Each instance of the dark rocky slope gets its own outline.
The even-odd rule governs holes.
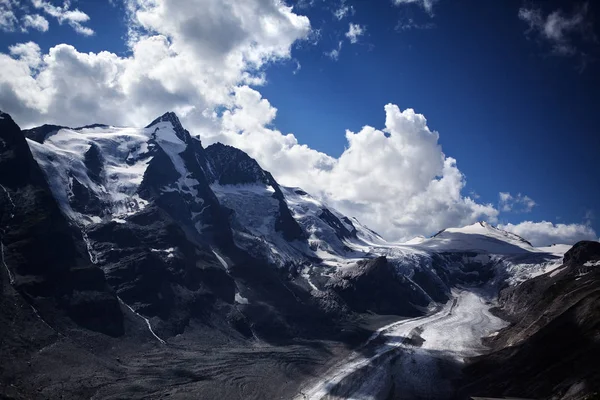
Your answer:
[[[499,311],[502,317],[513,323],[501,332],[488,343],[496,350],[490,354],[475,358],[466,370],[464,393],[492,396],[509,396],[531,398],[584,399],[600,391],[600,328],[600,242],[579,242],[565,254],[563,265],[554,272],[531,279],[514,288],[505,289],[500,296],[501,307]]]
[[[182,192],[160,190],[178,178],[167,155],[156,149],[141,186],[139,195],[149,203],[146,208],[128,216],[83,226],[68,220],[59,207],[18,126],[5,114],[0,114],[0,222],[3,253],[0,300],[0,397],[27,399],[66,398],[141,398],[171,396],[196,399],[199,392],[206,396],[230,398],[244,392],[244,398],[280,397],[294,389],[294,379],[300,380],[328,357],[335,342],[325,348],[323,341],[360,341],[372,333],[350,321],[355,317],[326,312],[286,270],[277,270],[232,245],[229,211],[219,204],[204,173],[206,161],[201,143],[178,125],[173,128],[188,145],[181,158],[197,183],[198,198]],[[73,180],[71,207],[101,216],[105,204],[85,183]],[[104,185],[107,179],[101,153],[91,146],[85,156],[86,172],[95,184]],[[194,213],[209,209],[202,217],[211,229],[195,230]],[[265,388],[258,384],[264,373],[281,383]],[[175,117],[168,113],[158,121],[179,124]],[[236,302],[236,293],[240,293],[248,303]],[[42,142],[47,132],[44,128],[36,138]],[[259,340],[263,348],[255,349],[252,343]],[[350,328],[340,333],[343,323]]]
[[[207,161],[207,166],[206,170],[212,182],[214,182],[224,185],[259,184],[270,185],[274,191],[272,197],[277,200],[279,207],[278,215],[276,219],[275,226],[276,230],[281,232],[286,240],[290,241],[303,239],[307,236],[293,217],[285,201],[283,194],[279,185],[270,173],[263,170],[255,160],[239,149],[219,143],[216,143],[207,147],[205,152]]]
[[[2,278],[4,290],[16,289],[26,301],[36,308],[46,321],[59,323],[62,312],[84,327],[113,335],[119,335],[123,333],[122,316],[118,301],[114,293],[107,285],[102,271],[90,262],[81,236],[65,219],[49,189],[42,172],[32,156],[24,137],[19,128],[7,114],[0,114],[0,220],[2,248]]]
[[[429,302],[428,296],[417,288],[413,282],[398,274],[391,263],[384,256],[371,260],[360,261],[355,267],[336,273],[327,285],[328,289],[338,294],[351,309],[358,312],[372,312],[380,314],[392,314],[412,317],[422,315]]]

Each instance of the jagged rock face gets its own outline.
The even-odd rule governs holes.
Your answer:
[[[358,262],[355,267],[338,272],[327,285],[329,289],[337,293],[348,305],[352,309],[359,312],[373,312],[381,314],[393,314],[405,316],[418,316],[424,313],[424,309],[429,303],[429,298],[410,281],[402,276],[399,276],[385,257],[379,257],[372,260]]]
[[[323,208],[319,216],[321,219],[333,228],[339,237],[344,239],[351,238],[356,238],[356,229],[353,225],[350,219],[346,217],[344,219],[345,224],[341,223],[341,222],[329,209]],[[348,224],[352,228],[348,229]]]
[[[179,120],[177,116],[174,112],[167,112],[150,123],[146,128],[151,128],[157,125],[162,122],[166,122],[172,126],[177,137],[182,141],[186,143],[190,140],[190,135],[188,131],[184,129]]]
[[[66,127],[55,125],[50,125],[46,124],[39,127],[34,128],[26,130],[23,130],[23,134],[29,139],[41,144],[50,136],[56,133],[61,129]]]
[[[563,265],[551,273],[539,276],[524,282],[518,286],[504,290],[500,296],[502,316],[513,323],[489,342],[498,351],[477,358],[467,370],[465,391],[471,394],[484,394],[490,396],[515,396],[537,398],[585,398],[588,394],[600,391],[600,372],[596,366],[600,357],[600,306],[600,242],[579,242],[565,254]]]
[[[89,148],[84,157],[84,163],[87,168],[89,172],[88,174],[91,180],[96,183],[100,185],[103,181],[104,167],[104,161],[101,152],[99,148],[96,144],[92,143]]]
[[[236,148],[219,143],[215,143],[207,147],[206,151],[212,175],[212,181],[224,185],[261,184],[267,185],[271,183],[267,174],[258,164],[255,160],[250,157],[244,152]]]
[[[232,278],[212,252],[212,248],[229,249],[233,244],[228,211],[221,206],[210,187],[205,173],[206,161],[200,141],[190,136],[173,113],[166,113],[143,129],[117,128],[97,124],[75,129],[64,128],[46,137],[43,143],[30,142],[30,146],[43,169],[62,210],[83,233],[92,259],[106,274],[108,282],[125,304],[146,317],[154,318],[155,329],[166,337],[182,333],[191,318],[203,318],[219,307],[227,310],[233,307],[236,288]]]
[[[143,198],[155,202],[181,223],[198,232],[203,239],[211,236],[220,245],[226,247],[232,245],[232,239],[227,210],[222,207],[209,185],[209,179],[205,173],[206,169],[204,151],[199,141],[191,136],[188,131],[183,128],[174,113],[167,113],[150,124],[146,129],[152,132],[151,143],[158,143],[158,146],[153,146],[153,158],[149,163],[140,188],[140,192]],[[172,129],[179,141],[162,137]]]
[[[265,189],[261,195],[272,197],[276,203],[274,214],[274,231],[280,232],[287,241],[302,240],[306,235],[293,217],[287,205],[283,194],[279,185],[270,173],[263,170],[256,161],[240,150],[220,143],[217,143],[207,147],[206,151],[207,169],[212,183],[221,186],[245,186],[256,186]],[[221,197],[221,200],[235,211],[244,212],[236,204],[231,201],[232,191],[223,190],[213,187]]]
[[[34,306],[47,309],[46,305],[53,304],[82,326],[116,336],[123,333],[123,319],[117,298],[107,285],[102,271],[92,265],[85,254],[82,240],[77,231],[71,228],[56,203],[40,169],[34,160],[21,131],[8,115],[0,113],[0,183],[2,243],[3,251],[3,278],[11,280],[15,289],[24,295]],[[59,323],[60,314],[42,312],[44,318]]]
[[[97,263],[105,272],[108,282],[117,292],[123,301],[147,317],[159,317],[161,322],[156,328],[165,338],[183,332],[192,317],[201,319],[210,313],[214,305],[219,302],[230,304],[234,303],[235,283],[209,249],[195,245],[187,239],[185,232],[163,211],[155,206],[149,206],[144,210],[122,222],[111,222],[97,225],[87,231]]]
[[[568,266],[574,266],[576,267],[584,265],[586,262],[591,264],[599,260],[600,260],[600,242],[586,241],[582,241],[575,244],[569,251],[565,253],[564,260],[564,264]]]

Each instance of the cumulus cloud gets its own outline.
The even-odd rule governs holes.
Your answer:
[[[263,66],[276,60],[289,58],[292,44],[309,36],[310,23],[307,18],[293,13],[292,9],[279,2],[204,0],[188,1],[178,0],[158,1],[132,0],[127,3],[131,34],[129,42],[132,55],[125,57],[107,51],[83,53],[67,43],[52,47],[47,54],[24,58],[16,54],[0,54],[0,108],[12,114],[24,127],[48,122],[72,125],[89,124],[91,119],[122,125],[144,125],[167,110],[173,110],[182,115],[190,126],[202,129],[209,122],[203,115],[218,106],[231,104],[233,89],[240,84],[259,84],[264,82]]]
[[[520,193],[516,195],[512,195],[508,192],[499,192],[499,209],[504,212],[531,212],[533,208],[537,205],[535,201],[528,196]]]
[[[349,40],[352,44],[353,44],[357,43],[360,36],[364,35],[366,29],[365,27],[358,24],[350,23],[348,33],[347,31],[345,35]]]
[[[15,14],[13,7],[13,0],[0,0],[0,31],[11,32],[15,30],[18,24],[18,20]]]
[[[443,153],[437,132],[430,129],[424,116],[411,109],[402,110],[392,103],[385,106],[385,118],[380,127],[365,126],[357,132],[346,131],[347,147],[340,157],[332,157],[300,143],[293,134],[281,132],[273,126],[278,111],[256,89],[265,79],[265,67],[274,62],[291,59],[292,46],[311,37],[311,22],[280,1],[250,0],[126,0],[130,55],[124,56],[109,52],[81,52],[71,45],[61,43],[44,52],[33,42],[12,45],[7,54],[0,54],[0,109],[10,113],[24,127],[48,123],[76,126],[97,122],[119,125],[143,126],[166,110],[175,110],[191,133],[200,134],[205,144],[221,141],[245,150],[284,185],[301,187],[348,215],[355,216],[390,239],[407,239],[418,234],[430,234],[447,227],[465,225],[481,219],[496,222],[498,209],[463,193],[466,181],[455,160]],[[51,14],[44,7],[45,1],[35,0],[46,13]],[[67,2],[60,9],[63,14],[71,8]],[[81,16],[71,20],[84,22]],[[340,43],[334,56],[339,57]]]
[[[285,134],[271,127],[277,110],[253,88],[239,87],[235,94],[235,107],[222,115],[222,130],[215,136],[203,136],[205,143],[220,141],[242,149],[255,158],[284,185],[298,186],[323,199],[329,204],[347,215],[356,216],[389,239],[408,239],[417,234],[429,234],[449,226],[465,225],[480,219],[495,221],[498,212],[492,205],[479,203],[461,193],[467,181],[452,158],[445,156],[438,142],[439,134],[430,130],[424,116],[410,109],[402,111],[392,103],[385,106],[386,117],[384,129],[366,126],[358,132],[346,131],[347,148],[339,158],[334,158],[299,143],[294,134]]]
[[[588,11],[589,8],[588,3],[582,3],[574,8],[573,12],[568,14],[561,10],[555,10],[545,15],[541,9],[536,7],[523,7],[519,9],[518,17],[528,25],[528,33],[549,44],[554,54],[564,56],[572,56],[581,53],[576,41],[578,40],[589,41],[596,41],[593,31],[591,20]]]
[[[9,47],[9,51],[11,55],[21,61],[28,66],[33,70],[38,67],[41,61],[41,51],[39,45],[33,42],[28,42],[14,45]]]
[[[589,226],[585,224],[555,224],[551,222],[544,221],[540,222],[525,221],[515,225],[511,224],[499,225],[498,227],[507,231],[512,232],[530,241],[535,246],[547,246],[553,244],[573,244],[582,240],[597,240],[596,232]]]
[[[433,8],[435,4],[439,0],[392,0],[395,5],[399,6],[409,4],[414,4],[418,5],[424,9],[425,11],[431,15],[433,14]]]
[[[41,32],[46,32],[49,28],[49,22],[45,17],[39,14],[30,14],[31,9],[28,2],[13,0],[0,0],[0,30],[7,32],[12,32],[18,30],[22,32],[26,32],[30,29],[35,29]],[[49,1],[43,0],[32,0],[30,2],[34,9],[39,10],[51,17],[55,18],[61,24],[65,23],[72,27],[78,33],[87,36],[93,35],[94,31],[90,28],[83,25],[91,19],[88,15],[78,9],[71,9],[71,2],[68,0],[63,1],[62,6],[57,6]]]
[[[38,14],[31,15],[26,15],[21,18],[22,24],[22,31],[26,31],[30,28],[35,29],[39,31],[44,32],[48,31],[49,27],[49,23],[47,19],[42,16]]]
[[[219,141],[241,148],[254,157],[283,184],[302,187],[347,214],[356,216],[390,239],[405,239],[417,234],[429,234],[446,227],[468,224],[480,219],[495,220],[498,212],[492,205],[480,203],[461,193],[466,182],[454,159],[445,156],[438,142],[438,133],[428,127],[425,117],[410,109],[402,110],[391,104],[385,106],[386,118],[382,129],[366,126],[358,132],[346,132],[347,148],[340,157],[334,158],[300,143],[293,134],[285,134],[272,127],[277,111],[253,86],[265,81],[264,66],[276,60],[290,58],[292,45],[310,36],[310,21],[280,2],[203,0],[194,2],[176,0],[147,2],[130,0],[127,4],[130,26],[130,56],[124,57],[109,52],[83,53],[68,44],[56,45],[44,55],[33,42],[12,46],[9,54],[0,54],[0,108],[11,113],[24,127],[48,122],[75,126],[97,122],[142,126],[167,110],[175,110],[189,129],[201,135],[206,144]]]

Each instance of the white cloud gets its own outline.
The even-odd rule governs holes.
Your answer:
[[[345,35],[350,41],[353,44],[357,43],[360,36],[364,35],[366,29],[365,27],[358,24],[350,23],[348,32]]]
[[[395,28],[396,31],[417,30],[426,30],[435,28],[435,24],[431,22],[425,23],[417,23],[414,19],[410,18],[404,18],[399,20]]]
[[[338,41],[338,46],[330,51],[324,54],[333,60],[336,61],[340,58],[339,57],[342,47],[342,41]]]
[[[580,52],[575,43],[575,38],[595,41],[595,37],[592,31],[591,21],[588,15],[588,4],[584,3],[576,7],[570,15],[566,14],[561,10],[556,10],[546,15],[538,8],[533,7],[529,8],[525,7],[519,8],[518,17],[529,25],[528,33],[532,33],[542,40],[550,44],[554,54],[566,56],[576,55]]]
[[[512,232],[530,241],[535,246],[545,246],[553,244],[573,244],[582,240],[597,240],[596,232],[589,226],[584,224],[556,224],[545,221],[539,222],[525,221],[515,225],[512,224],[500,225],[498,227],[507,231]]]
[[[14,12],[12,0],[0,0],[0,31],[11,32],[15,30],[18,24],[18,20]]]
[[[54,5],[48,1],[42,0],[31,0],[35,8],[42,10],[47,14],[57,19],[60,24],[66,23],[74,29],[78,33],[86,36],[90,36],[94,34],[94,31],[90,28],[82,25],[90,20],[90,17],[85,13],[77,9],[70,9],[70,0],[64,0],[62,7]]]
[[[333,13],[336,19],[341,20],[347,17],[348,16],[353,15],[355,14],[355,10],[353,6],[349,6],[347,5],[345,0],[341,0],[339,7],[335,9]]]
[[[266,81],[265,67],[274,61],[291,59],[292,46],[311,37],[310,21],[279,1],[251,0],[127,0],[130,55],[122,56],[107,51],[82,53],[69,44],[58,44],[44,54],[35,43],[21,43],[10,47],[9,54],[0,54],[0,109],[10,113],[24,127],[48,123],[75,126],[98,122],[120,125],[142,126],[167,110],[175,110],[191,133],[201,134],[205,144],[219,141],[239,147],[254,157],[283,184],[302,187],[348,215],[355,216],[390,239],[406,239],[418,234],[430,234],[447,227],[465,225],[481,219],[495,222],[499,211],[492,205],[481,203],[463,193],[466,181],[453,158],[445,156],[438,142],[439,134],[428,127],[425,117],[411,109],[401,110],[391,103],[385,106],[386,118],[382,128],[366,126],[357,132],[346,131],[347,147],[340,157],[335,158],[299,143],[294,134],[285,134],[272,127],[277,111],[254,87]],[[65,2],[61,8],[64,23],[69,23],[64,14],[70,6]],[[84,23],[82,15],[69,20]],[[341,41],[334,58],[339,56]]]
[[[292,45],[310,35],[310,21],[279,2],[203,0],[192,3],[182,0],[139,2],[132,0],[127,4],[131,23],[130,56],[122,57],[110,52],[84,53],[67,44],[56,45],[45,55],[32,43],[15,45],[10,55],[0,54],[0,108],[10,113],[24,126],[45,123],[56,123],[74,126],[98,122],[122,125],[144,125],[167,110],[178,111],[184,124],[193,132],[201,133],[206,144],[219,140],[241,148],[254,157],[283,184],[301,186],[348,214],[356,216],[389,238],[407,238],[417,234],[430,234],[445,227],[468,224],[480,219],[495,220],[498,212],[492,205],[482,204],[461,194],[466,181],[453,159],[445,156],[438,143],[438,134],[428,128],[424,117],[409,109],[402,111],[394,105],[387,105],[384,130],[366,126],[357,133],[347,132],[348,147],[339,158],[334,158],[299,143],[294,134],[284,134],[272,127],[277,110],[257,91],[246,85],[264,82],[264,65],[280,59],[289,59]],[[225,111],[220,115],[212,110],[224,107]]]
[[[439,0],[392,0],[394,4],[398,6],[402,5],[411,4],[415,4],[421,6],[425,11],[431,15],[433,14],[433,7],[435,3]]]
[[[455,160],[444,155],[438,142],[438,134],[428,128],[424,117],[410,109],[402,111],[392,103],[385,107],[386,114],[385,129],[381,130],[367,126],[357,133],[346,131],[347,148],[339,158],[334,158],[300,144],[294,135],[282,133],[271,127],[277,110],[255,90],[248,87],[239,87],[235,94],[235,107],[223,114],[221,131],[217,136],[203,138],[206,143],[220,141],[242,149],[255,158],[284,185],[299,186],[321,198],[345,214],[355,216],[390,239],[406,239],[418,234],[431,234],[445,227],[465,225],[480,219],[495,221],[498,212],[492,205],[481,204],[461,193],[466,183],[463,174],[458,170]]]
[[[41,54],[40,47],[36,43],[32,42],[22,43],[14,45],[9,47],[9,51],[12,56],[18,59],[28,66],[32,69],[34,69],[38,67],[41,61]]]
[[[520,193],[514,196],[507,192],[499,192],[499,207],[500,211],[507,212],[531,212],[533,208],[537,205],[535,201],[528,196]]]
[[[132,55],[124,57],[106,51],[83,53],[68,44],[62,44],[52,47],[47,54],[25,58],[0,54],[0,107],[25,126],[51,122],[76,126],[96,121],[125,125],[142,125],[168,110],[186,114],[186,122],[190,127],[201,128],[212,122],[202,116],[219,105],[230,105],[232,91],[239,84],[261,84],[265,79],[262,68],[268,63],[290,57],[291,45],[309,35],[310,23],[307,18],[293,13],[291,8],[275,1],[195,0],[131,1],[128,5],[132,37],[129,42]]]
[[[32,28],[42,32],[46,32],[49,28],[49,24],[47,20],[42,16],[38,14],[32,15],[26,15],[21,19],[22,23],[22,30],[26,31],[28,28]]]

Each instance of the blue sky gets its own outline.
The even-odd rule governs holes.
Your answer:
[[[320,51],[307,47],[294,53],[302,68],[296,75],[289,75],[296,65],[282,66],[269,73],[269,83],[262,91],[279,110],[277,126],[284,131],[294,132],[313,147],[331,154],[341,153],[346,141],[341,133],[346,129],[357,130],[365,124],[379,125],[384,115],[382,105],[390,102],[425,113],[431,128],[440,131],[440,141],[446,154],[456,158],[468,181],[468,187],[487,201],[496,202],[499,190],[527,194],[539,204],[531,212],[532,219],[582,221],[590,210],[596,214],[600,213],[600,133],[596,114],[600,108],[600,76],[596,65],[590,65],[582,72],[577,71],[576,59],[554,56],[524,35],[527,25],[517,18],[520,2],[472,1],[466,7],[442,1],[436,7],[433,19],[415,5],[411,11],[399,10],[391,4],[371,8],[366,2],[357,2],[355,16],[338,22],[320,9],[317,13],[324,20],[323,29],[329,31],[329,25],[337,24],[337,31],[325,33]],[[345,44],[336,63],[322,53],[341,39],[349,20],[367,26],[367,33],[358,45]],[[432,29],[398,31],[393,28],[405,13],[424,24],[435,23]],[[524,217],[519,213],[507,213],[500,218],[508,222],[517,222]]]
[[[593,24],[599,7],[593,2],[551,1],[539,2],[470,0],[459,3],[448,0],[309,1],[293,2],[293,14],[310,20],[310,31],[296,27],[281,31],[281,36],[290,35],[290,41],[265,51],[260,65],[243,66],[232,86],[247,84],[269,102],[269,109],[253,108],[257,113],[277,109],[276,117],[262,121],[267,135],[273,132],[293,133],[297,142],[338,160],[349,146],[345,133],[347,129],[357,134],[365,125],[383,130],[388,102],[426,116],[429,129],[438,132],[442,153],[457,160],[457,167],[467,180],[461,194],[481,204],[491,204],[498,211],[494,223],[516,225],[527,220],[588,226],[600,233],[600,194],[598,156],[600,145],[596,117],[600,104],[600,75],[598,71],[598,28]],[[10,55],[12,45],[34,41],[42,56],[61,43],[72,45],[79,54],[109,52],[119,59],[132,58],[132,26],[138,35],[165,35],[176,52],[207,50],[189,40],[222,41],[217,29],[188,35],[194,14],[173,27],[143,17],[158,10],[143,9],[133,0],[111,2],[26,0],[13,3],[14,25],[0,32],[0,52]],[[143,119],[161,109],[186,109],[186,102],[195,108],[200,100],[208,108],[241,109],[240,100],[207,100],[214,92],[190,95],[182,84],[180,89],[169,88],[168,96],[157,92],[157,105],[139,116]],[[69,111],[30,110],[31,105],[0,94],[0,107],[14,114],[23,126],[47,122],[77,123],[83,120],[68,116]],[[74,110],[101,122],[116,123],[129,120],[106,110]],[[222,131],[213,136],[242,147],[267,167],[278,168],[268,159],[261,159],[237,137],[226,137]],[[30,14],[45,17],[48,29],[23,28],[23,17]],[[210,136],[211,125],[192,112],[186,125]],[[430,234],[444,221],[467,222],[467,216],[438,219],[416,233]],[[72,24],[66,11],[78,10],[88,16],[75,22],[94,31],[90,36]],[[339,191],[328,195],[341,209],[360,210],[360,206],[349,207]],[[239,80],[241,70],[262,77],[260,84]],[[196,23],[214,25],[225,33],[236,32],[233,26],[219,26],[220,18]],[[359,26],[362,33],[352,41],[347,34],[351,23]],[[375,226],[382,223],[382,215],[364,214]],[[99,101],[80,94],[74,104]],[[281,173],[284,182],[295,182],[294,173]],[[33,77],[41,76],[42,66],[30,69]],[[508,201],[500,203],[500,192],[512,194]],[[367,200],[355,197],[354,203],[361,205]],[[196,0],[198,8],[211,0]],[[328,187],[314,189],[327,195]],[[392,174],[384,178],[398,184]],[[235,126],[239,133],[250,128]],[[58,7],[58,13],[43,5]],[[333,49],[339,50],[336,58],[331,55]],[[13,49],[11,58],[19,58]]]

